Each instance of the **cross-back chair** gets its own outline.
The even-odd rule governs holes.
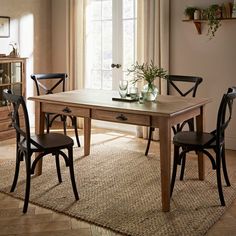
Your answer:
[[[201,77],[192,76],[172,75],[168,75],[167,78],[167,95],[171,95],[172,89],[176,91],[180,96],[185,96],[183,97],[190,95],[195,98],[199,84],[203,81]],[[187,123],[189,127],[189,130],[194,130],[194,119],[192,118],[187,120],[182,123],[172,127],[173,133],[175,134],[183,129],[183,128]],[[152,139],[153,131],[156,129],[150,126],[149,130],[149,134],[148,141],[145,153],[146,157],[147,156],[149,151],[150,145]],[[185,91],[181,90],[180,87],[181,86],[185,84],[189,85],[187,90]],[[183,158],[183,163],[185,159],[186,158]],[[182,175],[179,177],[182,178]]]
[[[31,77],[34,81],[35,83],[37,94],[38,95],[52,94],[57,90],[56,92],[64,92],[65,90],[65,82],[68,77],[66,73],[51,73],[47,74],[35,74],[31,75]],[[66,123],[67,117],[71,117],[70,118],[72,122],[72,125],[74,128],[75,135],[78,147],[80,147],[80,143],[78,134],[77,125],[77,118],[69,115],[67,116],[59,114],[51,113],[46,113],[45,116],[47,133],[49,133],[50,128],[55,120],[55,119],[59,117],[63,123],[63,128],[65,136],[66,134]]]
[[[23,212],[26,213],[27,212],[30,193],[30,189],[31,175],[33,176],[36,165],[40,159],[42,159],[45,155],[50,154],[55,157],[57,173],[60,184],[62,181],[59,158],[61,155],[64,159],[67,167],[69,167],[70,173],[71,182],[75,198],[77,201],[79,198],[75,180],[73,162],[73,146],[74,144],[73,139],[63,134],[54,133],[50,133],[39,135],[31,135],[30,130],[29,119],[27,109],[25,102],[24,97],[17,95],[12,94],[11,90],[4,89],[3,96],[11,107],[12,113],[11,111],[12,124],[16,131],[16,159],[15,172],[13,181],[10,192],[14,192],[17,182],[19,174],[20,165],[21,161],[25,160],[26,170],[26,183],[24,204],[23,208]],[[32,158],[33,153],[40,153],[32,162],[31,156]],[[23,119],[19,117],[19,112],[20,108],[23,112]],[[68,155],[62,150],[67,148]]]
[[[186,158],[186,153],[192,151],[199,152],[203,152],[210,160],[212,164],[212,168],[216,170],[217,182],[218,190],[220,201],[222,206],[225,206],[225,202],[222,188],[221,173],[221,163],[222,167],[225,181],[227,186],[230,186],[230,182],[228,176],[226,164],[225,153],[225,131],[231,119],[232,115],[232,111],[233,101],[236,97],[236,86],[228,89],[227,93],[223,95],[218,111],[216,129],[209,133],[202,132],[184,131],[179,132],[175,135],[173,139],[174,149],[174,158],[172,175],[171,186],[171,196],[174,188],[177,168],[177,165],[181,163],[181,159],[185,156]],[[209,150],[213,150],[215,154],[215,158],[209,151]],[[180,148],[183,150],[180,153]]]

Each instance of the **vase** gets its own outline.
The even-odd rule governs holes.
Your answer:
[[[149,84],[145,84],[142,90],[142,96],[144,101],[155,101],[157,98],[157,96],[159,92],[158,88],[153,84],[155,83],[147,83]]]

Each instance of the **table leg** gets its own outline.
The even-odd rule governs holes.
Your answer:
[[[91,119],[89,118],[84,118],[84,155],[86,156],[90,154],[90,148],[91,132]]]
[[[199,176],[199,180],[204,180],[205,176],[205,169],[204,165],[205,167],[204,157],[202,152],[198,152],[198,166]],[[200,115],[196,117],[197,132],[203,132],[204,130],[204,107],[203,105],[200,109]]]
[[[42,111],[42,107],[40,102],[35,102],[35,133],[38,134],[42,134],[44,133],[44,129],[45,115]],[[42,160],[43,159],[39,160],[36,166],[35,171],[35,175],[38,176],[42,174]],[[35,156],[36,158],[38,154],[35,154]]]
[[[160,161],[161,179],[161,183],[162,203],[162,209],[165,213],[166,212],[170,210],[170,173],[171,153],[171,131],[170,122],[168,118],[160,118],[159,132],[160,134]]]

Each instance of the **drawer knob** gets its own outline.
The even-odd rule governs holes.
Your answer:
[[[68,107],[64,108],[62,111],[65,113],[71,113],[72,112],[70,108]]]
[[[128,120],[127,117],[126,117],[122,114],[118,115],[116,118],[117,120],[124,121]]]

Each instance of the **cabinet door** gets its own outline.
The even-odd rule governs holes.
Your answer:
[[[0,107],[6,106],[6,103],[4,99],[3,100],[2,91],[5,89],[11,89],[14,94],[21,95],[22,93],[22,62],[11,62],[7,63],[0,63]]]

